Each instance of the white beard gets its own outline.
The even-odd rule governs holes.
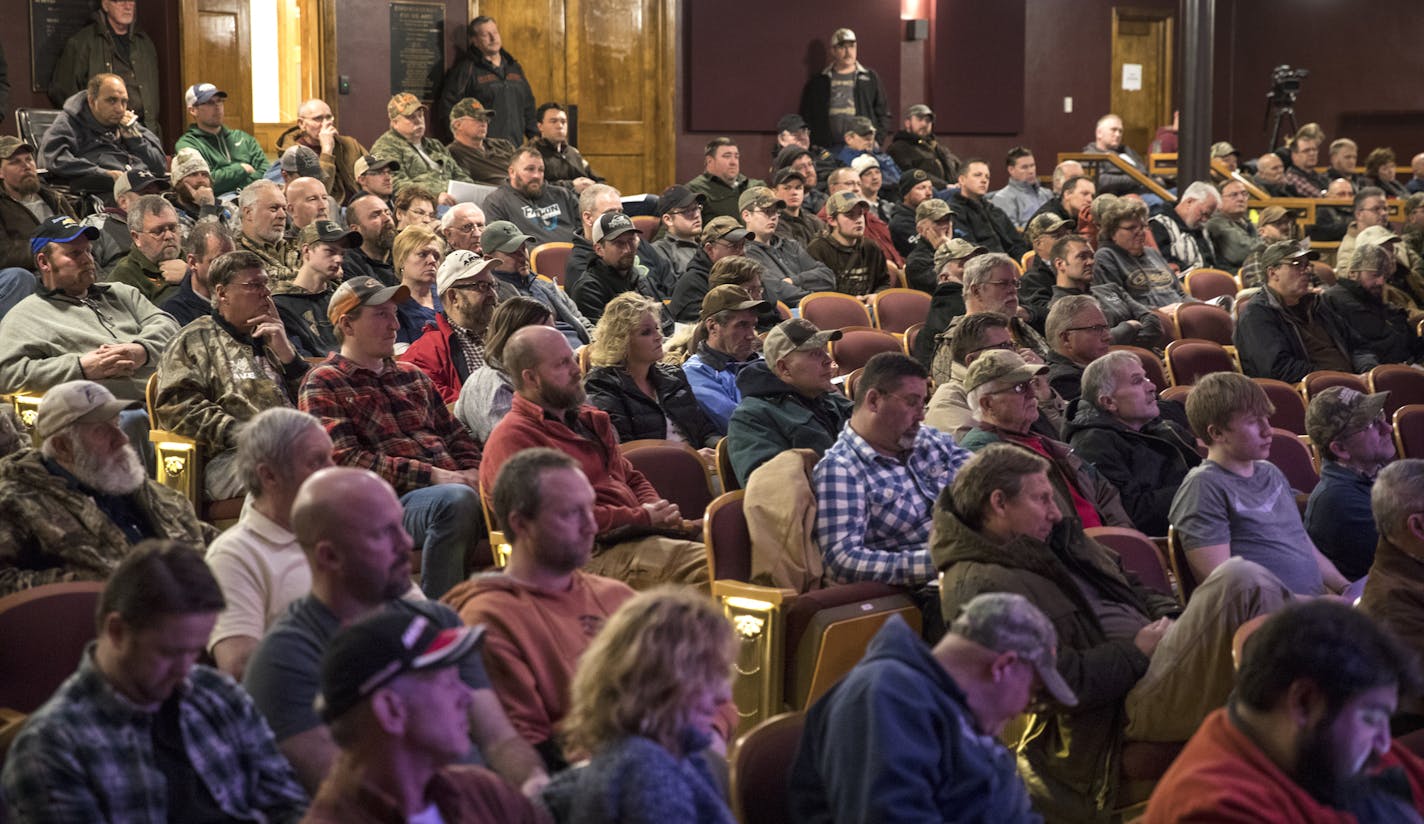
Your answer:
[[[66,468],[83,484],[105,495],[128,495],[138,490],[147,479],[141,459],[132,445],[126,442],[122,448],[106,456],[85,452],[81,452],[74,457],[74,465]]]

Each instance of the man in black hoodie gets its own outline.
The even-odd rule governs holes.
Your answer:
[[[621,192],[608,184],[597,183],[584,188],[577,199],[581,227],[572,236],[573,247],[566,262],[563,287],[571,294],[596,255],[593,244],[589,242],[594,224],[605,214],[611,212],[623,213]],[[645,270],[655,286],[665,297],[673,294],[678,274],[666,257],[651,244],[640,240],[636,253],[639,266]]]
[[[610,211],[601,216],[592,228],[591,234],[595,256],[589,260],[587,269],[568,291],[584,317],[595,323],[601,318],[607,303],[620,294],[631,291],[636,292],[656,301],[663,306],[661,324],[664,336],[671,335],[674,325],[672,317],[663,301],[665,296],[647,274],[639,271],[636,251],[640,241],[639,233],[629,217],[620,212]]]
[[[462,98],[473,97],[483,108],[493,110],[494,114],[489,126],[488,136],[506,140],[518,147],[526,138],[538,135],[535,125],[535,98],[523,68],[515,58],[502,48],[502,41],[495,19],[482,15],[470,21],[467,28],[469,47],[444,76],[434,124],[442,130],[449,122],[451,110]]]
[[[1006,214],[987,200],[990,183],[989,165],[984,160],[973,158],[965,162],[959,178],[959,189],[949,198],[956,215],[956,227],[966,239],[993,252],[1003,252],[1018,261],[1030,248]]]
[[[907,109],[901,130],[894,134],[887,151],[904,174],[914,169],[920,169],[926,172],[934,182],[936,191],[942,189],[958,178],[961,168],[961,161],[953,153],[938,143],[933,133],[934,112],[925,104],[916,104]]]

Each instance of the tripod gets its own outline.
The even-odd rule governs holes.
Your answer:
[[[1293,136],[1298,129],[1293,106],[1293,100],[1280,101],[1274,94],[1268,94],[1268,106],[1263,129],[1270,123],[1270,141],[1268,145],[1268,151],[1273,151],[1281,145],[1279,141],[1282,125],[1288,122],[1289,126],[1288,136]]]

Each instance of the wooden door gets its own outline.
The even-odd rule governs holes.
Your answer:
[[[1145,157],[1158,127],[1170,123],[1172,114],[1173,15],[1166,11],[1115,7],[1113,11],[1112,36],[1112,67],[1110,81],[1111,110],[1122,117],[1124,124],[1123,142]]]
[[[553,100],[578,106],[578,148],[595,170],[626,195],[647,192],[656,194],[672,183],[675,173],[673,108],[675,89],[674,45],[676,22],[676,0],[483,0],[471,3],[471,18],[482,13],[496,19],[505,47],[524,66],[538,103]],[[561,55],[563,60],[544,60],[540,55]]]
[[[182,36],[182,86],[184,90],[194,83],[210,83],[229,93],[225,109],[225,125],[251,133],[253,126],[251,59],[251,39],[248,0],[181,0],[180,21]],[[188,121],[186,111],[184,115],[185,128]]]

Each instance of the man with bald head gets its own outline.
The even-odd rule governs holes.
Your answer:
[[[355,162],[368,153],[367,149],[357,140],[339,132],[330,106],[324,100],[313,98],[302,103],[297,112],[297,125],[283,132],[277,139],[276,147],[280,155],[293,145],[302,145],[317,153],[321,169],[321,180],[338,203],[343,203],[361,188],[356,179]]]
[[[301,484],[291,509],[290,527],[306,556],[311,575],[311,593],[298,600],[260,644],[248,664],[244,685],[273,730],[279,748],[292,764],[307,792],[314,792],[334,762],[339,748],[313,706],[319,689],[321,657],[339,628],[383,609],[406,611],[444,628],[461,626],[454,611],[411,592],[411,539],[402,524],[404,513],[394,490],[374,472],[351,467],[332,467],[315,472]],[[471,736],[485,762],[515,786],[536,786],[546,778],[539,755],[513,730],[490,686],[479,655],[468,657],[461,667],[461,680],[471,689]],[[353,529],[352,518],[358,512],[361,529]]]
[[[138,115],[130,109],[130,95],[123,79],[115,74],[95,74],[89,80],[87,88],[74,94],[64,101],[60,115],[43,135],[42,155],[53,178],[86,192],[94,193],[107,198],[116,179],[129,169],[146,168],[156,177],[166,173],[166,157],[158,137],[141,123]]]
[[[287,199],[292,235],[299,234],[301,230],[315,221],[328,219],[330,215],[330,201],[326,189],[321,180],[311,177],[299,177],[287,184],[285,195]]]
[[[594,512],[598,535],[596,551],[586,570],[621,580],[638,589],[665,582],[707,583],[705,546],[697,540],[687,540],[701,535],[701,520],[686,521],[676,505],[664,499],[619,450],[617,436],[607,413],[586,403],[579,364],[563,334],[552,327],[532,326],[518,330],[505,346],[503,362],[515,389],[511,410],[491,432],[480,468],[480,481],[484,489],[491,490],[504,463],[521,450],[536,446],[553,447],[574,457],[596,493]]]
[[[1081,150],[1086,153],[1115,155],[1144,175],[1148,173],[1148,166],[1139,154],[1123,142],[1124,126],[1122,118],[1116,114],[1108,113],[1096,122],[1094,139]],[[1100,192],[1120,195],[1145,192],[1145,188],[1132,177],[1113,164],[1100,164],[1097,177],[1097,187]]]
[[[483,255],[481,240],[487,221],[484,211],[478,206],[472,203],[460,203],[451,208],[442,216],[437,232],[452,251],[464,250]]]

